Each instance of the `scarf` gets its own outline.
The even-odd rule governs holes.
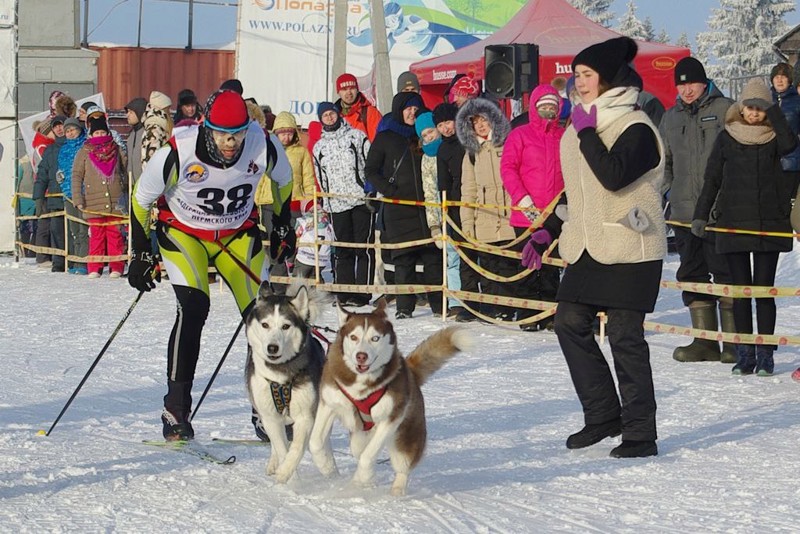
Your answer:
[[[769,123],[765,123],[753,125],[740,121],[734,121],[725,125],[725,130],[739,143],[745,145],[762,145],[768,143],[776,137],[775,131]]]
[[[58,170],[63,174],[63,180],[61,183],[61,188],[64,195],[67,199],[72,199],[71,183],[74,161],[77,153],[85,143],[86,139],[86,135],[83,131],[80,136],[74,139],[66,139],[58,154]]]
[[[744,106],[737,102],[729,107],[725,117],[725,130],[739,143],[745,145],[762,145],[767,143],[776,137],[775,131],[767,119],[762,124],[752,125],[748,124],[741,114]]]
[[[114,179],[114,170],[117,164],[118,152],[118,148],[111,135],[87,138],[84,145],[87,149],[89,158],[93,165],[106,177],[112,180]]]
[[[621,116],[637,109],[639,89],[631,86],[632,87],[616,87],[608,90],[597,98],[591,104],[580,104],[587,113],[592,106],[596,106],[597,110],[597,132],[600,133],[603,131]]]
[[[392,115],[385,115],[384,120],[386,129],[394,132],[406,138],[411,139],[416,138],[416,131],[414,126],[410,126],[404,123],[399,123]]]
[[[437,155],[439,148],[443,141],[440,134],[436,139],[428,143],[423,143],[422,146],[423,152],[427,155],[433,157]]]

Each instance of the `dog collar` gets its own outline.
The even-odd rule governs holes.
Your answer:
[[[364,399],[354,399],[337,380],[337,385],[341,391],[357,409],[357,413],[361,420],[365,431],[371,430],[374,425],[374,422],[371,416],[371,410],[380,400],[386,391],[386,386],[382,387],[374,391]]]

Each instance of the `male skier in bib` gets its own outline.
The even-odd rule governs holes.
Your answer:
[[[212,263],[231,290],[240,312],[245,317],[256,297],[259,285],[253,273],[266,281],[269,267],[261,242],[254,196],[259,179],[266,172],[273,181],[274,212],[269,254],[274,262],[283,262],[294,251],[295,235],[290,225],[290,204],[292,189],[292,170],[280,142],[250,120],[244,100],[234,91],[222,90],[209,97],[204,123],[175,129],[170,142],[155,153],[138,181],[132,195],[131,216],[132,255],[128,277],[130,285],[141,291],[150,291],[160,279],[157,270],[159,258],[150,250],[151,207],[158,206],[156,230],[159,251],[177,299],[177,316],[169,339],[167,361],[168,388],[162,413],[163,435],[168,441],[192,439],[194,434],[190,419],[192,402],[191,391],[200,348],[201,333],[210,307],[208,269]]]

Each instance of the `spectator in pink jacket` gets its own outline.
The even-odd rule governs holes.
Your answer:
[[[559,123],[558,118],[563,104],[557,90],[550,85],[543,84],[535,88],[530,97],[529,123],[511,131],[504,147],[501,163],[502,181],[514,205],[524,209],[512,211],[510,222],[517,236],[522,235],[537,217],[539,212],[548,206],[562,191],[564,186],[559,155],[560,140],[565,130]],[[522,298],[554,302],[559,282],[560,268],[544,264],[541,268],[519,282],[518,295]],[[522,330],[552,329],[552,317],[539,323],[521,326]],[[526,315],[518,311],[518,320],[539,312],[530,309]],[[520,252],[525,243],[524,239],[516,249]]]

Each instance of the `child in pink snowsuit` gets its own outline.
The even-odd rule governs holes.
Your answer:
[[[565,129],[559,125],[559,116],[563,103],[556,89],[550,85],[544,84],[535,88],[530,97],[529,122],[512,130],[506,141],[501,162],[501,173],[503,184],[514,205],[525,209],[525,211],[513,210],[510,223],[518,237],[530,226],[538,212],[546,208],[556,196],[560,194],[564,186],[560,161],[560,141]],[[519,282],[518,296],[522,298],[554,302],[559,283],[560,269],[547,264]],[[541,324],[521,325],[522,330],[552,329],[552,317]],[[531,310],[525,315],[518,313],[518,319],[535,314],[536,310]],[[521,250],[524,241],[517,249]]]

